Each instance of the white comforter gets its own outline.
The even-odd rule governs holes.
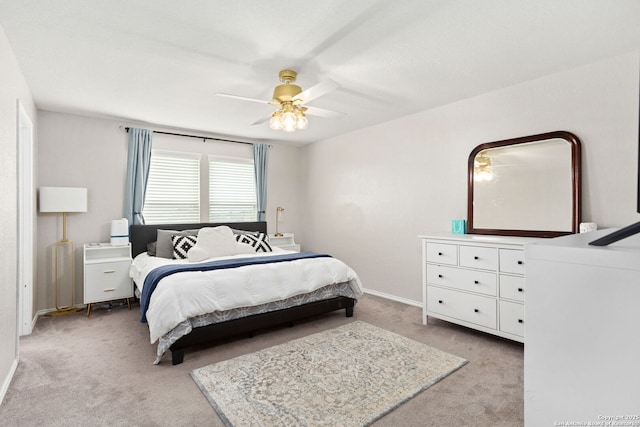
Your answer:
[[[159,281],[151,298],[146,315],[150,333],[150,340],[152,344],[186,319],[216,311],[221,311],[273,302],[313,291],[330,284],[349,283],[355,295],[362,295],[361,283],[356,273],[341,261],[334,258],[321,257],[269,264],[253,265],[229,269],[214,270],[201,272],[183,272],[165,277]],[[130,274],[141,293],[145,278],[152,269],[161,265],[181,263],[189,263],[182,260],[171,260],[149,256],[145,252],[135,257],[130,270]],[[271,255],[280,255],[287,252],[278,248]],[[246,258],[246,254],[227,258]],[[271,254],[259,253],[254,256],[268,256]]]

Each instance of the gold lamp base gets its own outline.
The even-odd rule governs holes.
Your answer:
[[[276,231],[274,235],[274,237],[283,237],[283,233],[280,233],[278,227],[279,229],[280,215],[284,212],[284,208],[280,207],[277,207],[276,210]]]
[[[80,307],[75,307],[75,264],[74,260],[75,254],[75,249],[74,242],[66,238],[66,214],[63,214],[63,239],[55,243],[55,296],[56,310],[46,313],[45,316],[50,317],[62,316],[76,313],[84,309]],[[60,286],[59,282],[60,278],[59,271],[60,253],[66,245],[69,249],[67,253],[70,253],[71,263],[70,275],[71,289],[71,305],[64,307],[60,307]]]
[[[69,307],[65,308],[60,308],[50,312],[45,313],[45,316],[48,317],[60,316],[72,314],[76,313],[83,310],[83,308],[75,307]]]

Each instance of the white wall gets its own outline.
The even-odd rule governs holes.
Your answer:
[[[45,111],[40,111],[39,142],[38,186],[75,186],[88,188],[88,213],[68,214],[68,238],[75,242],[76,278],[76,303],[82,303],[82,247],[84,243],[109,241],[111,219],[122,218],[127,154],[127,133],[119,128],[130,123]],[[297,227],[297,213],[299,189],[298,148],[284,145],[272,144],[269,154],[267,209],[267,219],[271,231],[275,230],[275,206],[283,206],[292,213],[280,224],[295,233]],[[53,275],[53,243],[62,236],[62,220],[59,214],[38,214],[37,266],[41,272],[36,285],[36,306],[39,311],[55,307],[55,297]],[[154,148],[177,151],[184,151],[252,158],[251,146],[231,143],[216,142],[154,134]]]
[[[480,143],[557,130],[574,132],[583,142],[583,220],[596,222],[603,226],[621,226],[635,221],[638,106],[638,53],[632,53],[511,87],[300,148],[275,143],[270,151],[270,161],[267,218],[271,232],[275,231],[275,207],[282,206],[286,209],[279,230],[294,233],[304,249],[329,252],[351,264],[361,275],[366,288],[412,302],[420,302],[420,248],[417,235],[432,231],[450,230],[450,219],[466,218],[466,163],[469,152]],[[89,187],[89,213],[69,216],[69,237],[76,241],[77,249],[87,242],[108,240],[110,219],[121,217],[126,155],[126,134],[117,126],[128,123],[41,111],[40,124],[39,185],[76,185]],[[50,271],[50,262],[46,252],[61,233],[61,222],[57,216],[39,214],[38,266],[40,271]],[[54,307],[51,277],[37,283],[36,300],[38,309]],[[183,149],[214,144],[180,138],[156,137],[157,147]],[[78,267],[77,286],[81,288],[81,271]],[[81,302],[81,290],[76,297]]]
[[[595,221],[601,226],[623,226],[639,220],[636,211],[636,178],[638,141],[639,54],[633,53],[559,73],[310,145],[303,150],[305,193],[301,199],[304,207],[304,239],[307,249],[331,253],[347,262],[360,274],[365,288],[416,303],[421,300],[420,246],[416,235],[437,231],[449,231],[451,219],[466,219],[466,166],[469,153],[477,144],[558,130],[570,131],[579,137],[583,145],[583,221]]]
[[[0,240],[4,246],[3,254],[0,259],[0,402],[3,397],[16,365],[18,353],[17,308],[17,252],[18,246],[17,223],[17,99],[21,102],[35,126],[37,126],[37,113],[28,87],[2,28],[0,27],[0,153],[0,187]]]

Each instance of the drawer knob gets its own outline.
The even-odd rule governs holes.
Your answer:
[[[102,291],[107,292],[112,292],[116,290],[115,288],[106,288]]]
[[[438,278],[443,278],[443,275],[442,274],[438,274]]]
[[[442,304],[443,302],[443,300],[438,300],[438,303]]]
[[[444,254],[442,252],[438,252],[438,256],[442,256]]]
[[[475,308],[477,309],[474,309],[474,312],[477,313],[479,312],[479,309]]]
[[[518,260],[517,263],[519,265],[523,265],[524,263],[524,261]]]
[[[113,270],[105,270],[104,273],[115,273],[115,270],[111,269]]]
[[[475,259],[473,260],[477,260],[480,258],[477,256],[472,257]]]
[[[474,280],[474,284],[479,284],[479,281],[478,280]]]
[[[518,323],[522,324],[523,323],[524,323],[523,319],[518,319]]]
[[[523,288],[518,288],[518,290],[517,288],[518,292],[523,292]]]

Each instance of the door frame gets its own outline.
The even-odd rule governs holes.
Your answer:
[[[17,312],[18,336],[28,335],[32,333],[33,325],[34,234],[35,198],[34,159],[34,132],[33,123],[19,99],[17,99],[17,141],[18,163],[18,206],[17,215],[18,219],[17,276],[17,288],[18,308]]]

